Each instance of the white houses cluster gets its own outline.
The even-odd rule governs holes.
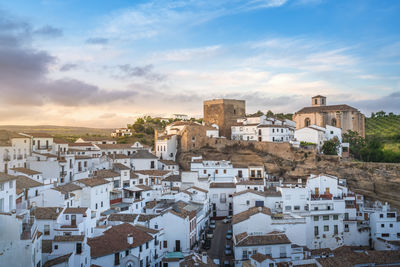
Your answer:
[[[190,170],[183,171],[175,160],[179,149],[178,138],[191,122],[175,122],[167,127],[165,135],[157,136],[154,154],[150,148],[137,142],[133,144],[119,144],[112,139],[83,137],[72,143],[41,133],[12,133],[0,130],[0,260],[6,266],[164,266],[215,266],[213,255],[201,250],[207,236],[211,219],[232,219],[229,227],[232,232],[233,262],[236,266],[271,266],[313,264],[326,267],[333,262],[338,266],[344,266],[340,261],[352,261],[357,255],[363,260],[352,265],[400,263],[400,256],[389,254],[400,249],[400,223],[397,212],[387,204],[373,203],[364,200],[363,196],[348,190],[345,179],[324,174],[316,175],[290,182],[271,176],[262,163],[248,162],[233,163],[227,160],[211,160],[198,156],[191,157]],[[243,126],[232,126],[232,137],[242,140],[289,142],[295,134],[292,121],[283,121],[261,117],[238,120]],[[218,127],[209,126],[200,129],[207,137],[218,137]]]

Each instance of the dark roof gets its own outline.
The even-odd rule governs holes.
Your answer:
[[[108,178],[119,177],[120,175],[119,173],[115,172],[112,170],[107,169],[105,170],[99,170],[95,171],[95,176],[98,178]]]
[[[0,130],[0,146],[11,146],[11,140],[14,138],[30,138],[26,136],[25,136],[15,133],[4,130]]]
[[[15,176],[11,175],[1,172],[0,173],[0,183],[2,183],[7,182],[12,180],[16,180],[18,178]]]
[[[358,110],[352,107],[345,104],[341,104],[343,105],[335,105],[323,106],[305,107],[303,108],[297,112],[295,113],[305,113],[324,112],[345,111],[358,111]]]
[[[178,163],[174,161],[170,160],[159,160],[160,162],[166,165],[178,165]]]
[[[33,175],[40,174],[42,173],[34,170],[33,170],[25,168],[20,167],[18,168],[11,168],[11,170],[23,173],[29,175]]]
[[[249,180],[245,181],[241,181],[236,183],[236,185],[264,185],[264,182],[262,181],[254,181]]]
[[[62,185],[52,188],[53,189],[58,191],[64,194],[78,190],[82,189],[81,187],[73,183],[67,183],[69,184]]]
[[[48,267],[53,266],[66,262],[68,262],[70,257],[73,254],[71,253],[64,255],[50,260],[43,264],[43,267]]]
[[[30,213],[38,220],[56,220],[60,214],[62,212],[63,208],[57,207],[37,207]]]
[[[17,194],[18,194],[22,193],[24,189],[27,189],[35,187],[43,186],[43,184],[25,176],[17,176],[16,184],[16,188]]]
[[[321,97],[326,98],[326,97],[321,95],[317,95],[311,98],[316,98]]]
[[[133,144],[96,144],[96,146],[98,146],[101,150],[116,149],[134,149],[132,148]]]
[[[53,241],[56,242],[83,242],[85,238],[85,236],[83,235],[68,235],[70,236],[64,235],[58,235],[56,236],[55,236]]]
[[[149,221],[154,218],[158,217],[160,215],[152,214],[140,214],[138,220],[140,222],[145,222]]]
[[[113,163],[113,168],[117,170],[130,170],[130,168],[120,163]]]
[[[138,214],[128,214],[118,213],[114,213],[110,215],[109,214],[108,220],[111,221],[127,222],[134,222],[135,220],[138,216]]]
[[[93,187],[110,183],[110,182],[106,180],[103,178],[86,178],[84,179],[80,179],[75,181],[78,182],[90,187]]]
[[[157,156],[156,156],[148,151],[149,150],[138,150],[137,152],[131,155],[131,158],[134,159],[158,159]]]
[[[243,233],[236,236],[236,242],[235,246],[251,246],[270,245],[285,244],[289,244],[291,243],[287,236],[285,234],[281,233],[277,233],[262,235],[253,235],[249,236],[247,233]]]
[[[262,253],[258,253],[254,254],[250,257],[254,260],[260,263],[261,263],[267,259],[271,259],[273,258],[269,255],[261,254]]]
[[[167,177],[162,180],[162,181],[173,182],[181,182],[181,176],[179,175],[171,175]]]
[[[236,187],[234,183],[211,183],[210,186],[210,188],[234,188]]]
[[[104,232],[102,236],[97,237],[93,238],[89,238],[87,242],[91,249],[91,257],[95,258],[116,253],[121,251],[125,251],[131,248],[137,247],[153,239],[153,237],[144,231],[128,223],[125,223],[115,226]],[[133,243],[128,245],[127,240],[128,235],[133,235]]]
[[[273,190],[269,190],[261,191],[251,189],[247,189],[247,190],[240,191],[233,194],[233,196],[236,196],[248,193],[252,193],[255,194],[265,197],[281,197],[281,192]]]
[[[86,207],[79,208],[75,207],[70,207],[72,208],[67,208],[64,210],[64,214],[86,214],[88,208]]]
[[[34,138],[52,138],[53,136],[47,133],[43,133],[37,132],[39,133],[23,133],[25,134],[33,137]]]
[[[252,216],[256,214],[261,213],[272,216],[272,214],[270,209],[266,207],[252,207],[246,211],[233,215],[232,222],[232,224],[236,224],[239,223],[248,219]]]

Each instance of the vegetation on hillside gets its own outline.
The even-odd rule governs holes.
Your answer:
[[[287,119],[292,120],[293,114],[289,113],[274,113],[270,110],[269,110],[265,113],[261,112],[263,111],[258,110],[257,112],[252,114],[248,114],[248,116],[258,116],[267,115],[265,116],[275,118],[281,120]]]
[[[366,118],[366,124],[365,122],[366,132],[366,137],[371,137],[372,136],[379,137],[385,140],[390,141],[400,142],[400,115],[396,115],[392,113],[387,114],[383,111],[379,111],[381,112],[372,113],[370,118]]]

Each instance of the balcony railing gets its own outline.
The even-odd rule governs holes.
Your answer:
[[[64,172],[60,172],[60,177],[65,177],[67,174],[67,172],[63,171]]]

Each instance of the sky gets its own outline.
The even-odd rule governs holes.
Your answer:
[[[400,1],[391,0],[212,0],[108,0],[0,0],[0,125],[37,125],[42,124],[99,127],[122,127],[143,115],[164,116],[181,113],[196,117],[202,116],[202,100],[218,98],[246,99],[247,112],[266,111],[293,113],[305,106],[311,106],[311,96],[321,94],[327,96],[327,104],[348,104],[357,108],[367,115],[380,110],[400,113],[400,15]]]

